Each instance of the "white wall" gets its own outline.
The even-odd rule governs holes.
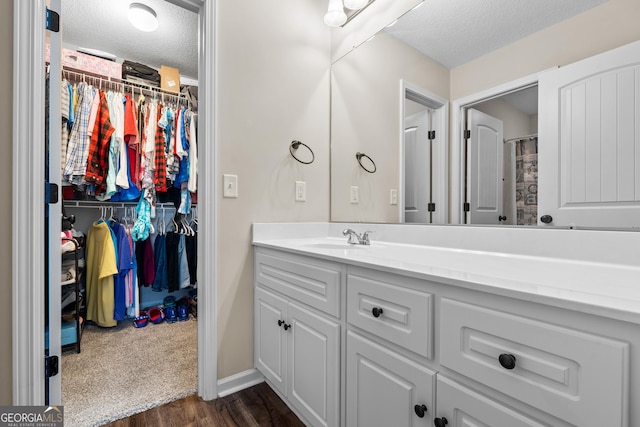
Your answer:
[[[259,222],[329,221],[329,98],[330,30],[323,22],[326,4],[313,0],[284,0],[273,2],[236,0],[218,2],[217,42],[216,137],[219,145],[217,164],[221,184],[223,174],[238,174],[239,197],[218,199],[218,316],[219,356],[218,377],[222,378],[253,368],[253,258],[251,242],[251,223]],[[290,158],[288,146],[294,138],[310,146],[315,153],[315,161],[309,165],[303,165]],[[294,202],[295,180],[307,181],[307,202]]]

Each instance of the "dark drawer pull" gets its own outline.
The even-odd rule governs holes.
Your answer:
[[[282,327],[281,326],[285,323],[283,320],[278,320],[278,326]]]
[[[414,407],[414,410],[417,416],[421,418],[423,418],[425,415],[427,411],[427,406],[423,404],[421,405],[416,404]]]
[[[437,427],[444,427],[448,424],[448,420],[444,417],[440,417],[442,418],[435,418],[434,421],[434,425]]]
[[[516,364],[516,358],[513,354],[500,354],[498,359],[501,366],[506,369],[510,370],[515,368]]]
[[[383,309],[378,307],[373,307],[372,311],[372,315],[377,318],[380,317],[383,313]]]

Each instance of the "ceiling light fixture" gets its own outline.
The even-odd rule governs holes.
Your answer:
[[[340,27],[351,21],[353,19],[376,0],[329,0],[328,10],[324,18],[325,24],[332,27]]]
[[[158,27],[158,22],[156,12],[150,7],[141,3],[131,3],[129,7],[128,18],[132,25],[141,31],[148,32],[155,31]]]
[[[326,25],[333,27],[338,27],[343,25],[347,21],[347,16],[345,12],[342,0],[329,0],[328,10],[324,17],[324,21]]]

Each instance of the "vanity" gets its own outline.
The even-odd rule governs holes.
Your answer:
[[[319,426],[581,426],[640,426],[640,364],[640,233],[528,228],[503,228],[330,223],[253,224],[255,313],[254,363],[268,383],[308,425]],[[341,230],[372,231],[370,245],[349,245]]]

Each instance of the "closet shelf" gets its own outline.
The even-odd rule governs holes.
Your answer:
[[[61,313],[62,319],[61,343],[63,347],[74,346],[77,353],[80,353],[80,343],[84,321],[82,314],[82,276],[83,268],[80,267],[80,260],[81,252],[83,248],[75,238],[65,238],[61,240],[68,243],[70,242],[74,245],[74,250],[66,251],[61,253],[63,260],[68,256],[73,256],[73,263],[74,277],[70,279],[60,282],[61,290],[65,286],[74,286],[74,291],[75,297],[73,303],[73,308],[72,313],[66,313],[67,315],[71,314],[74,318],[72,322],[64,321],[65,313]]]

